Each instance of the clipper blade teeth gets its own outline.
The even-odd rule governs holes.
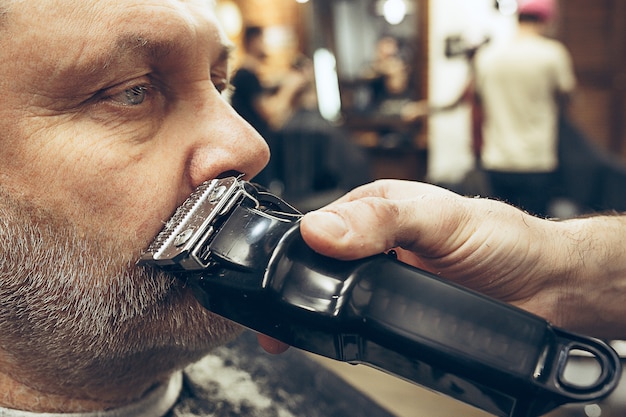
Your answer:
[[[178,207],[173,215],[165,224],[163,229],[156,237],[148,249],[149,252],[157,253],[173,239],[188,221],[189,218],[194,215],[197,208],[212,189],[214,184],[211,182],[206,182],[197,188],[187,199],[182,205]]]

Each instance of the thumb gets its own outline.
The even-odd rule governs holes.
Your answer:
[[[313,250],[326,256],[346,260],[357,259],[381,253],[393,248],[399,247],[428,258],[440,258],[449,255],[457,246],[474,228],[467,216],[467,203],[477,203],[445,190],[429,188],[422,184],[414,184],[402,182],[387,182],[363,188],[324,208],[306,214],[301,221],[301,232],[304,240]]]
[[[324,255],[343,260],[357,259],[380,253],[398,245],[398,238],[403,220],[399,219],[402,211],[399,202],[376,197],[370,197],[343,203],[337,203],[317,211],[306,213],[301,222],[301,232],[304,240],[313,250]]]

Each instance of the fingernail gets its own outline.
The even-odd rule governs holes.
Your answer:
[[[343,218],[335,213],[319,211],[317,212],[308,213],[314,223],[318,232],[326,234],[332,238],[342,238],[347,232],[347,227]]]

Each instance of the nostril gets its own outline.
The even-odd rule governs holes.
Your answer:
[[[219,179],[221,179],[229,177],[237,177],[237,178],[242,176],[246,174],[236,170],[229,170],[219,174],[216,178]]]

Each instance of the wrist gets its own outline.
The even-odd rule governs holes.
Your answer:
[[[556,281],[554,320],[555,324],[579,332],[605,338],[616,339],[626,337],[626,326],[623,319],[626,309],[626,260],[622,237],[626,232],[626,216],[596,216],[554,223],[557,228],[558,244],[555,248],[556,254]]]

